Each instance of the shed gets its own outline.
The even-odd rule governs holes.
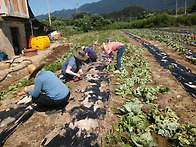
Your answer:
[[[27,0],[4,0],[0,0],[0,45],[1,43],[0,49],[3,53],[7,55],[9,59],[16,55],[20,54],[22,49],[26,47],[27,43],[26,40],[25,23],[29,23],[29,16]]]
[[[35,34],[38,35],[45,35],[55,30],[54,28],[45,25],[39,22],[34,16],[29,6],[28,1],[29,0],[0,0],[0,51],[1,51],[8,56],[8,59],[10,59],[16,55],[19,55],[24,48],[27,48],[29,39],[32,34],[33,30],[33,26],[34,27],[38,30],[39,29],[38,33]]]

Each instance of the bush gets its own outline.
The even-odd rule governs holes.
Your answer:
[[[196,14],[191,14],[193,15],[186,15],[180,16],[176,18],[176,22],[182,25],[190,26],[191,25],[195,25],[196,23]]]

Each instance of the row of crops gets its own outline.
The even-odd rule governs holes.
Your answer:
[[[179,82],[183,85],[187,92],[188,92],[194,97],[196,97],[196,92],[193,85],[196,85],[196,80],[195,82],[196,76],[195,74],[191,72],[184,66],[180,64],[176,61],[168,56],[167,54],[162,51],[161,52],[158,48],[146,41],[142,43],[143,46],[148,49],[149,52],[156,58],[157,62],[159,62],[161,66],[165,68],[166,69],[170,70],[170,71]],[[137,41],[141,42],[141,40],[140,38],[126,32],[125,32],[128,36],[136,40]]]
[[[154,140],[153,134],[157,134],[161,136],[166,138],[170,138],[170,144],[174,146],[196,146],[196,125],[190,123],[181,125],[178,123],[179,117],[168,106],[164,109],[159,109],[159,105],[153,103],[157,98],[157,93],[163,93],[168,92],[169,88],[167,87],[154,87],[150,84],[152,80],[148,66],[148,61],[144,58],[142,53],[144,50],[144,48],[139,48],[133,45],[128,44],[126,48],[126,52],[122,59],[123,67],[121,73],[115,77],[120,86],[115,90],[115,94],[120,96],[126,98],[126,103],[122,107],[117,109],[121,115],[120,121],[117,126],[114,127],[113,131],[106,139],[106,146],[110,144],[114,145],[120,142],[124,146],[147,146],[152,147],[157,145]],[[119,36],[117,40],[119,41],[123,42],[122,37]],[[111,71],[115,70],[111,64],[109,70]],[[144,108],[148,108],[148,111],[144,111]],[[111,40],[116,40],[116,39],[111,38]]]
[[[196,41],[193,34],[176,33],[174,33],[158,30],[143,29],[137,30],[139,29],[131,29],[127,30],[127,31],[133,34],[137,34],[138,36],[146,38],[150,40],[156,40],[160,42],[165,42],[167,47],[174,48],[170,45],[173,44],[171,43],[172,41],[174,45],[175,44],[179,44],[178,43],[180,44],[182,42],[189,45],[196,46]]]
[[[195,26],[190,26],[192,27],[181,27],[167,28],[160,28],[150,29],[153,30],[158,30],[167,32],[178,33],[191,34],[195,34],[192,32],[195,32],[196,28]]]
[[[194,63],[196,63],[196,53],[190,49],[184,46],[184,44],[185,44],[196,47],[196,39],[194,36],[194,34],[190,34],[174,33],[157,30],[141,29],[140,30],[136,29],[133,29],[129,30],[125,30],[128,32],[132,34],[134,34],[144,38],[148,40],[155,40],[160,42],[164,42],[165,46],[169,48],[170,49],[176,49],[174,50],[182,53],[185,54],[188,59],[192,59],[190,60]]]

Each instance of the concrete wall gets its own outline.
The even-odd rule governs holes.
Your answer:
[[[0,49],[4,54],[8,55],[9,60],[10,59],[14,57],[15,55],[15,51],[14,51],[12,38],[11,29],[12,27],[17,28],[18,32],[17,34],[17,38],[19,46],[19,50],[21,51],[23,49],[27,47],[26,41],[26,37],[25,28],[24,24],[20,22],[10,22],[0,21]]]

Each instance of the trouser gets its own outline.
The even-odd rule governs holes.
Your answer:
[[[61,71],[61,72],[66,79],[73,79],[74,75],[67,74],[65,70],[63,71]],[[72,72],[77,73],[79,71],[79,67],[76,65],[74,65],[71,69]]]
[[[91,57],[87,59],[87,63],[89,63],[96,62],[97,58],[93,58]]]
[[[96,62],[97,58],[91,58],[92,62]]]
[[[121,58],[124,52],[125,48],[124,44],[117,53],[117,70],[119,70],[121,66]]]
[[[70,91],[69,94],[64,98],[60,100],[53,100],[48,96],[45,94],[40,94],[38,98],[32,98],[32,102],[37,104],[39,106],[46,108],[54,108],[52,109],[59,108],[63,108],[67,105],[69,97],[70,97]]]

